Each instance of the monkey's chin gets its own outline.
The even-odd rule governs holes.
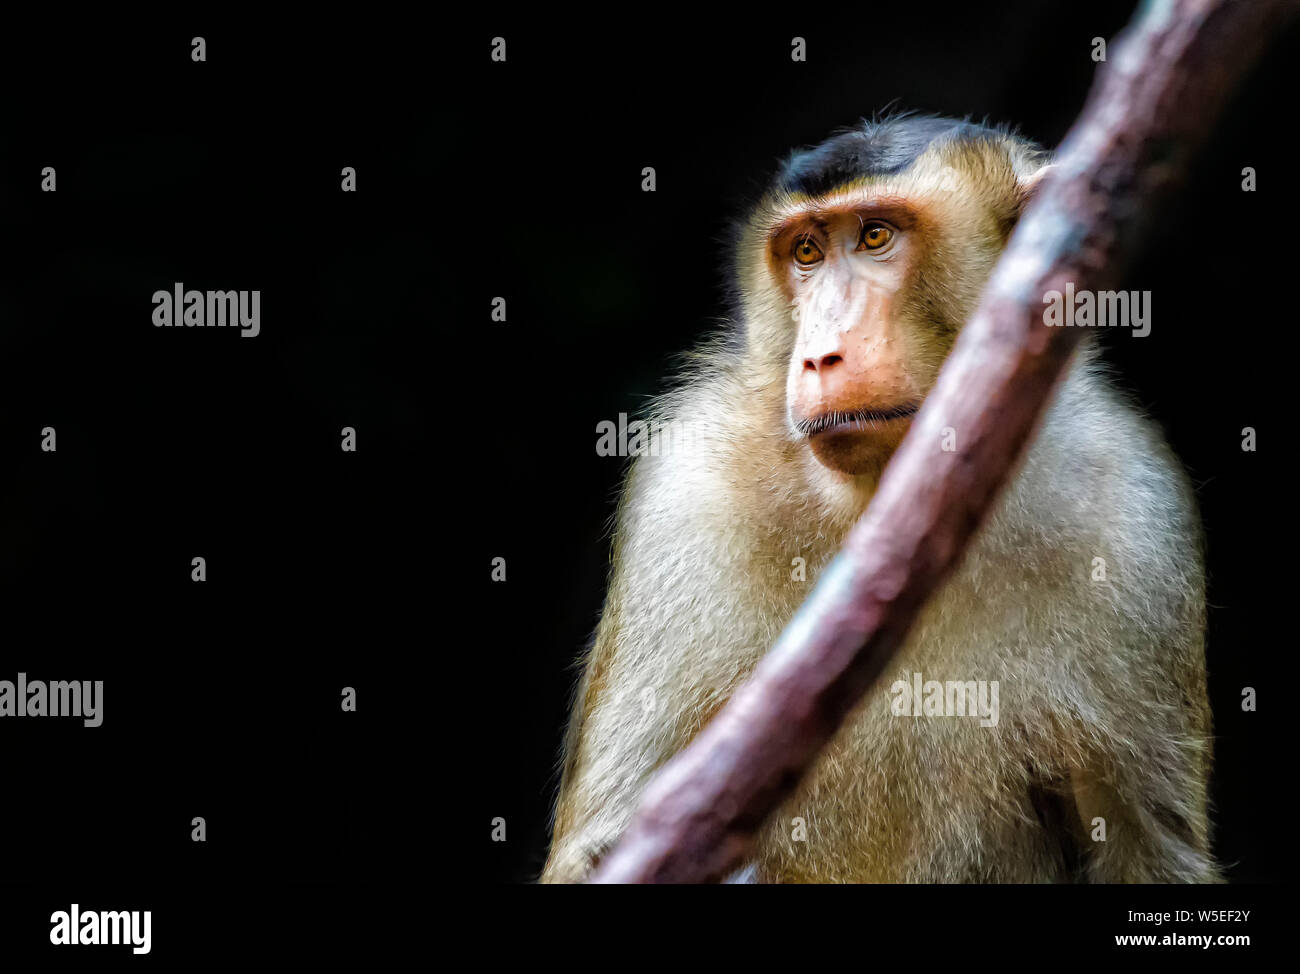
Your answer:
[[[888,423],[888,428],[868,431],[836,431],[814,434],[808,440],[811,451],[821,465],[838,474],[854,477],[878,477],[901,441],[911,421],[901,420]]]

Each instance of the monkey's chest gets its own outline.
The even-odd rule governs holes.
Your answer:
[[[984,661],[978,668],[948,653],[904,652],[898,665],[870,692],[769,827],[760,846],[761,871],[769,881],[828,882],[1007,882],[1052,881],[1062,877],[1059,836],[1048,835],[1034,810],[1035,770],[1044,767],[1051,758],[1038,753],[1023,723],[1027,683],[1023,666],[992,651],[967,657]]]

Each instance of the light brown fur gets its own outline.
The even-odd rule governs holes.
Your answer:
[[[1073,362],[1019,470],[954,575],[926,606],[906,645],[755,843],[751,876],[767,882],[869,882],[1210,881],[1218,876],[1209,854],[1206,792],[1211,753],[1203,655],[1204,587],[1199,522],[1188,481],[1155,427],[1112,388],[1086,345]],[[608,599],[575,701],[545,882],[581,880],[626,827],[647,779],[701,729],[771,646],[871,498],[879,471],[848,478],[822,468],[788,427],[784,378],[792,344],[785,299],[767,263],[764,236],[783,214],[811,202],[774,195],[756,209],[738,255],[745,310],[745,347],[704,346],[687,378],[659,404],[663,418],[690,420],[698,435],[671,455],[636,459],[619,505]],[[927,391],[1013,226],[1025,180],[1044,160],[1031,146],[999,133],[983,143],[933,146],[906,173],[843,188],[912,202],[924,226],[927,258],[910,285],[904,315],[914,326],[909,361]],[[1001,720],[992,728],[970,719],[892,716],[890,685],[918,669],[927,680],[999,680]],[[1092,581],[1093,558],[1105,558],[1107,581]],[[807,581],[792,580],[794,558],[807,559]],[[1106,820],[1106,842],[1090,839],[1097,816]],[[796,817],[805,820],[806,841],[795,841]]]

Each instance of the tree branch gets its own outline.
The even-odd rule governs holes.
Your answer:
[[[1072,282],[1077,289],[1100,290],[1113,286],[1136,250],[1152,207],[1178,180],[1241,76],[1265,42],[1297,9],[1292,0],[1147,0],[1137,22],[1116,42],[1079,119],[1060,149],[1055,167],[1022,218],[935,386],[886,471],[874,499],[817,586],[749,680],[698,737],[650,782],[631,826],[594,875],[592,883],[693,882],[719,879],[741,862],[764,819],[787,797],[853,706],[887,665],[927,598],[951,572],[1022,452],[1081,334],[1078,329],[1048,327],[1042,319],[1044,293]],[[946,426],[958,432],[955,453],[937,449]]]

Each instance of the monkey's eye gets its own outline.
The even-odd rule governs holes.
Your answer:
[[[887,247],[894,237],[894,231],[888,226],[879,222],[868,222],[863,227],[857,251],[879,251]]]
[[[804,266],[809,266],[817,263],[823,259],[823,253],[816,243],[810,238],[805,237],[797,241],[794,246],[793,255],[797,263]]]

